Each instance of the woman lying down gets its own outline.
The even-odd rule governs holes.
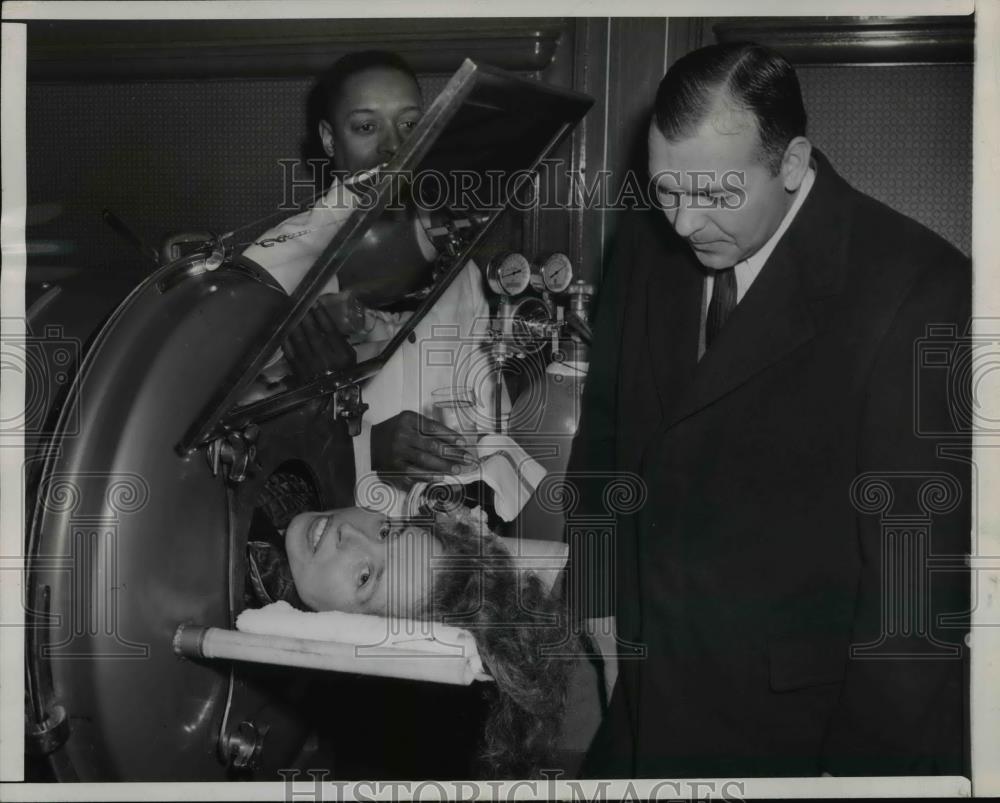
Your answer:
[[[462,508],[418,522],[401,522],[361,508],[303,513],[292,519],[285,532],[284,549],[288,563],[271,561],[263,577],[258,573],[256,582],[271,586],[264,599],[283,598],[307,610],[372,614],[442,622],[464,628],[474,635],[482,662],[496,683],[477,684],[491,699],[479,759],[483,776],[525,778],[551,766],[563,713],[570,660],[545,653],[544,646],[560,645],[559,653],[577,652],[565,643],[569,630],[556,577],[565,550],[562,544],[535,541],[559,558],[534,562],[546,568],[536,572],[521,568],[505,541],[488,530],[479,511]]]

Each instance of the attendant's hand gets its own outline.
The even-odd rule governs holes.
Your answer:
[[[371,433],[371,466],[388,481],[405,489],[417,481],[430,481],[442,475],[460,474],[474,466],[477,462],[465,437],[438,422],[412,411],[404,411],[393,417],[373,426]]]
[[[323,300],[322,295],[320,301],[311,308],[303,319],[289,334],[284,345],[284,352],[299,382],[307,382],[327,372],[353,367],[357,361],[356,352],[341,333],[337,319]]]
[[[357,336],[363,336],[371,330],[375,323],[374,313],[359,298],[353,290],[349,289],[344,291],[333,293],[325,293],[319,296],[315,306],[323,308],[339,332],[346,337]]]

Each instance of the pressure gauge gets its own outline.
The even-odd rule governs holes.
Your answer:
[[[496,256],[487,267],[487,280],[490,287],[496,294],[515,296],[525,291],[529,285],[531,276],[530,264],[524,256],[514,251]]]
[[[573,269],[571,261],[565,254],[557,252],[552,254],[541,264],[540,271],[543,285],[550,293],[563,293],[569,287],[573,277]]]

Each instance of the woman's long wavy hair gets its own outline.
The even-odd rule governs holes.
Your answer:
[[[495,778],[527,778],[539,775],[539,771],[553,766],[554,750],[564,710],[570,661],[546,651],[546,647],[565,653],[578,647],[577,639],[564,643],[569,630],[560,593],[550,593],[534,572],[516,569],[505,544],[485,527],[461,516],[439,515],[431,527],[442,548],[442,558],[435,558],[432,595],[414,617],[432,619],[467,629],[475,636],[480,656],[495,682],[481,684],[485,694],[493,697],[480,752],[481,776]],[[247,606],[254,607],[283,599],[303,610],[308,610],[295,591],[282,536],[273,523],[273,510],[255,517],[257,527],[248,544]],[[287,527],[289,515],[280,520]]]
[[[567,624],[559,593],[550,593],[534,572],[516,569],[508,551],[498,537],[467,522],[438,518],[433,534],[443,546],[444,557],[435,563],[432,595],[425,615],[470,631],[476,640],[480,656],[496,683],[483,685],[486,693],[494,696],[480,755],[483,776],[495,778],[536,778],[540,770],[550,767],[565,705],[570,662],[552,651],[567,652]]]

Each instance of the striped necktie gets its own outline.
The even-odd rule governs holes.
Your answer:
[[[722,329],[737,303],[737,289],[735,271],[733,267],[720,270],[714,272],[713,289],[707,313],[705,337],[705,349],[709,348]]]

